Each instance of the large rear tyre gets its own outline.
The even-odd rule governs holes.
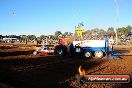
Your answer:
[[[92,53],[89,51],[85,51],[84,53],[84,57],[87,58],[92,58]]]
[[[66,56],[67,54],[67,47],[64,45],[59,45],[55,47],[54,54],[57,56]]]
[[[99,50],[97,50],[96,52],[95,50],[94,56],[95,54],[95,58],[102,58],[103,56],[103,52]]]

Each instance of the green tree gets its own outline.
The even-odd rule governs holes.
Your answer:
[[[56,31],[55,33],[55,37],[56,35],[57,37],[62,34],[61,31]]]
[[[83,21],[82,23],[81,21],[78,25],[78,27],[83,27],[84,25]]]
[[[29,35],[27,36],[28,40],[35,40],[36,38],[36,36],[34,35]]]
[[[1,38],[4,36],[0,35],[0,39]]]
[[[131,32],[132,28],[129,24],[126,28],[126,32],[125,30],[126,33]]]
[[[64,35],[68,35],[68,32],[65,32]]]
[[[107,31],[108,35],[110,35],[114,36],[115,34],[114,28],[113,27],[109,27]]]
[[[25,35],[20,35],[20,42],[26,42],[27,45],[27,36]]]
[[[127,35],[129,31],[130,32],[132,29],[132,28],[129,24],[127,27],[118,28],[117,33],[118,31],[118,35],[123,35],[121,34]]]
[[[24,40],[28,37],[26,35],[20,35],[21,40]]]
[[[2,40],[3,36],[1,34],[0,37],[0,42]]]
[[[41,35],[40,38],[40,40],[43,40],[46,36],[45,35]]]
[[[104,35],[105,31],[102,29],[100,29],[98,33],[100,35]]]

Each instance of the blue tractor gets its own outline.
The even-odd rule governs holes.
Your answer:
[[[55,55],[60,56],[70,55],[71,56],[81,55],[82,57],[82,55],[86,58],[90,58],[94,57],[97,58],[101,58],[106,55],[112,52],[113,52],[114,49],[113,48],[112,42],[109,40],[86,40],[82,41],[73,41],[72,44],[71,42],[69,46],[63,45],[61,44],[56,46],[54,51]]]

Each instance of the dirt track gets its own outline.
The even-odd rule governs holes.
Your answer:
[[[112,60],[104,59],[92,59],[86,60],[81,57],[76,56],[76,57],[73,58],[69,57],[57,57],[52,55],[48,56],[39,56],[41,55],[34,56],[32,55],[33,47],[26,46],[22,47],[17,46],[13,47],[14,46],[8,47],[10,46],[2,47],[4,46],[0,47],[0,81],[1,83],[0,88],[11,88],[6,86],[11,86],[14,88],[41,88],[50,87],[55,88],[53,87],[68,88],[72,88],[70,87],[79,88],[123,88],[121,87],[127,88],[131,88],[132,86],[132,82],[125,84],[118,83],[118,84],[107,83],[103,84],[99,83],[94,84],[94,83],[89,84],[85,84],[81,85],[77,84],[77,80],[76,78],[78,74],[78,67],[83,64],[83,68],[90,74],[128,74],[132,76],[132,59],[131,61],[132,56],[130,54],[128,55],[121,56],[121,59],[110,59]],[[116,49],[120,50],[122,49],[129,50],[130,53],[132,49],[132,47],[119,47]]]

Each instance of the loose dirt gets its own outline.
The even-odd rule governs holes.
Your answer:
[[[1,43],[0,50],[0,88],[44,88],[48,87],[53,88],[57,87],[62,88],[132,88],[132,80],[128,83],[93,83],[83,84],[81,85],[77,83],[77,76],[79,75],[78,70],[79,66],[83,65],[82,66],[82,68],[85,69],[87,74],[127,74],[131,76],[132,78],[132,56],[131,51],[132,53],[132,48],[130,45],[129,47],[125,46],[120,46],[116,47],[116,51],[127,50],[129,53],[126,55],[122,55],[121,54],[120,59],[106,59],[108,58],[102,59],[95,59],[97,58],[89,59],[83,59],[85,58],[79,56],[73,57],[59,57],[52,55],[44,56],[46,55],[39,55],[35,56],[31,53],[34,51],[34,46],[36,45],[14,45],[10,44],[2,45]]]

